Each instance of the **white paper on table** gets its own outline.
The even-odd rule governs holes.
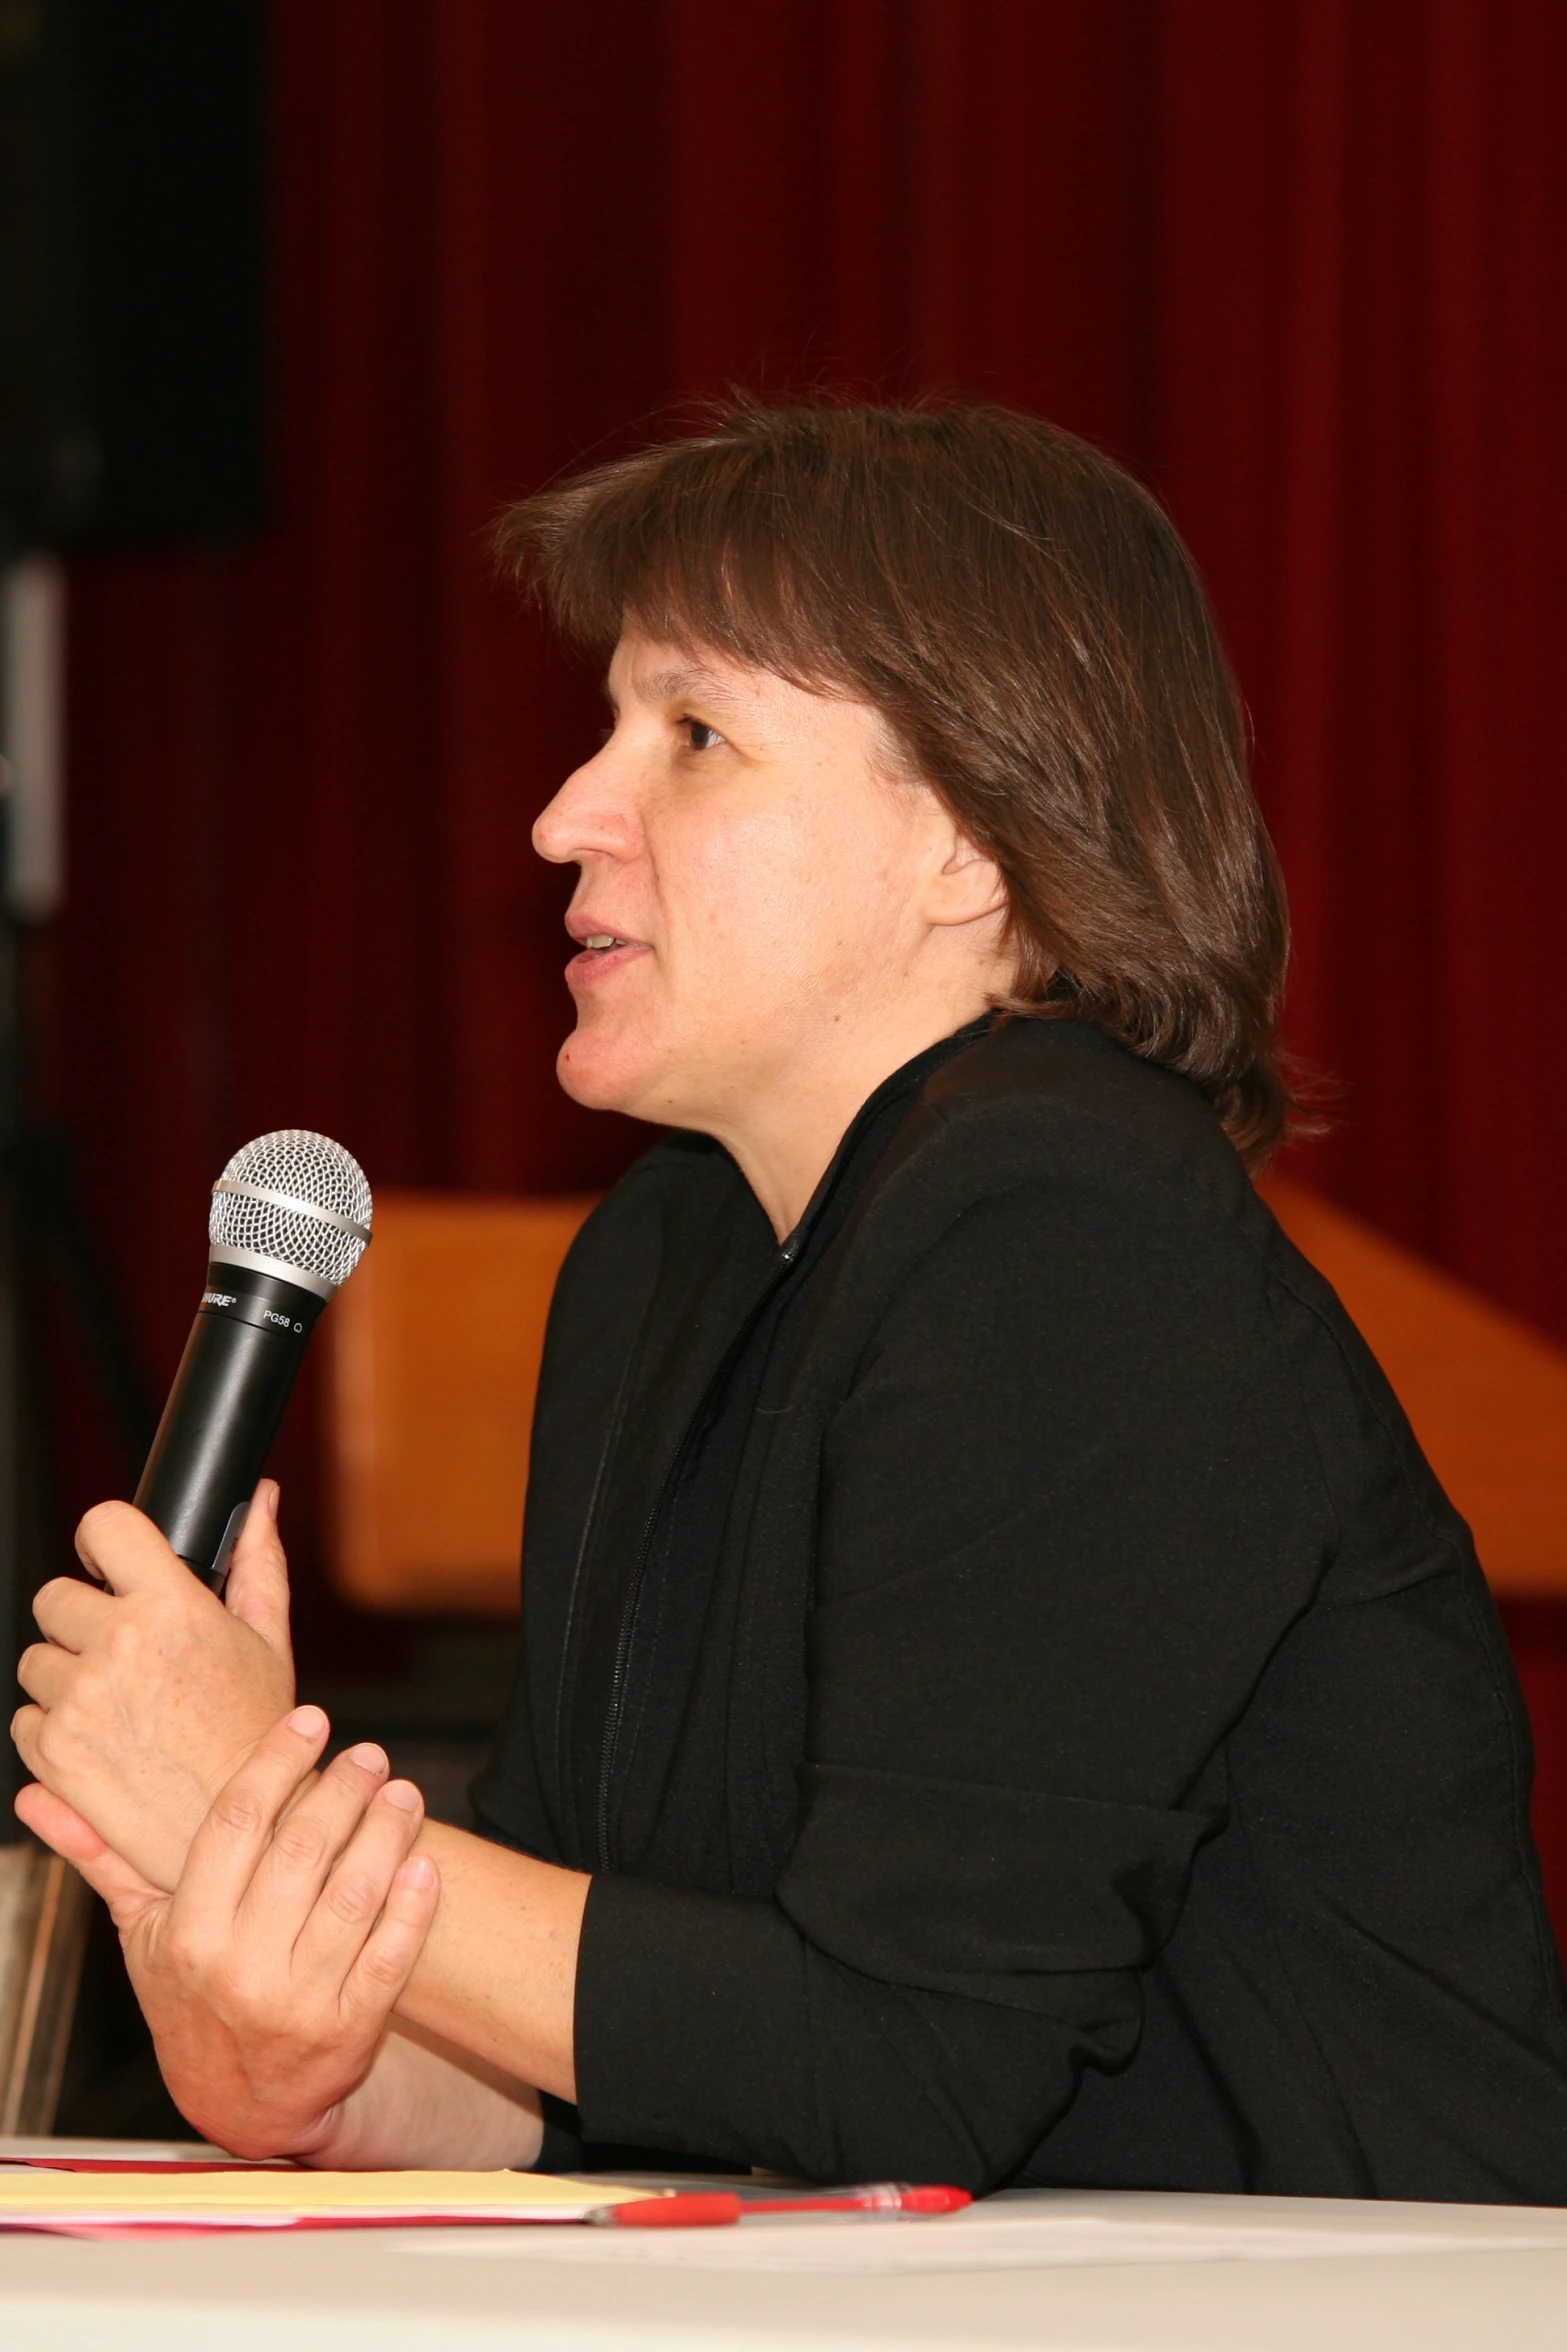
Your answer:
[[[387,2241],[399,2254],[740,2272],[909,2273],[1153,2263],[1292,2259],[1567,2248],[1567,2213],[1550,2209],[1417,2205],[1366,2201],[1043,2191],[1006,2193],[952,2216],[917,2219],[752,2220],[730,2227],[652,2230],[593,2227],[558,2231],[424,2230]]]

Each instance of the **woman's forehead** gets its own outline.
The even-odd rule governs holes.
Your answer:
[[[628,631],[622,636],[609,667],[605,691],[616,710],[629,703],[659,710],[697,699],[715,716],[755,713],[819,701],[820,697],[761,665],[748,664],[709,646],[656,638]]]
[[[710,648],[651,637],[628,631],[621,637],[610,664],[606,684],[612,700],[631,694],[641,701],[655,703],[677,702],[695,693],[739,695],[756,689],[771,673],[732,661]]]

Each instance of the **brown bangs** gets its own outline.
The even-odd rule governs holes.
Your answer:
[[[566,635],[607,656],[627,626],[672,644],[710,648],[814,691],[860,691],[866,655],[867,596],[893,607],[898,566],[866,568],[867,548],[849,510],[864,505],[858,468],[831,446],[814,449],[734,436],[739,411],[720,435],[662,445],[647,457],[611,465],[505,511],[494,539],[503,561],[539,591]],[[855,579],[860,632],[844,607],[844,584]],[[821,411],[783,412],[804,422]]]

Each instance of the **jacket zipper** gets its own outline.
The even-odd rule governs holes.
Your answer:
[[[818,1227],[822,1212],[839,1184],[866,1115],[883,1102],[887,1087],[872,1096],[850,1128],[801,1219],[780,1247],[777,1262],[709,1383],[670,1460],[644,1529],[621,1618],[602,1745],[597,1812],[599,1868],[607,1873],[612,1868],[609,1823],[612,1780],[624,1707],[625,1687],[653,1533],[695,1429],[699,1427],[709,1399],[728,1372],[759,1313],[798,1262],[809,1237]],[[979,1032],[978,1023],[946,1042],[953,1050]],[[897,1073],[887,1086],[904,1082],[907,1073]]]
[[[710,1399],[727,1376],[757,1318],[796,1263],[804,1236],[802,1225],[790,1239],[708,1383],[665,1470],[643,1530],[620,1622],[602,1744],[597,1809],[597,1838],[600,1870],[607,1873],[612,1867],[610,1836],[611,1788],[624,1709],[625,1687],[654,1531],[684,1459],[694,1431],[700,1427]]]

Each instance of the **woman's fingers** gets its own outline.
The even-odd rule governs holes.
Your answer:
[[[390,1769],[384,1750],[367,1742],[339,1755],[300,1799],[284,1812],[246,1890],[242,1905],[246,1923],[267,1924],[292,1946]]]
[[[294,1709],[258,1741],[247,1760],[220,1790],[192,1841],[177,1893],[182,1913],[213,1911],[231,1921],[244,1898],[260,1860],[270,1844],[281,1814],[319,1757],[330,1727],[322,1709],[308,1705]]]
[[[111,1595],[73,1577],[56,1577],[41,1587],[33,1601],[34,1620],[49,1641],[70,1652],[80,1651],[92,1638],[99,1638],[112,1620],[114,1605]]]
[[[75,1861],[74,1866],[89,1886],[105,1901],[116,1929],[123,1937],[141,1925],[150,1913],[164,1909],[171,1899],[110,1848],[104,1845],[100,1854],[91,1861]]]
[[[107,1844],[98,1833],[74,1810],[35,1781],[20,1791],[14,1804],[17,1815],[36,1836],[74,1866],[86,1882],[107,1902],[117,1928],[124,1931],[135,1925],[150,1907],[160,1905],[168,1899]]]
[[[123,1595],[180,1583],[191,1574],[151,1519],[128,1503],[112,1501],[95,1506],[82,1517],[75,1532],[76,1553],[84,1568],[109,1594]]]
[[[278,1531],[279,1488],[275,1480],[263,1479],[256,1489],[233,1552],[224,1597],[226,1608],[258,1633],[281,1657],[290,1655],[290,1592],[286,1557]]]
[[[30,1782],[17,1793],[14,1810],[19,1818],[41,1841],[79,1868],[96,1860],[110,1850],[101,1836],[80,1814],[37,1782]]]
[[[341,1988],[372,1942],[395,1880],[422,1827],[424,1815],[422,1795],[410,1781],[393,1781],[380,1791],[366,1809],[357,1830],[345,1844],[294,1944],[294,1968],[302,1981],[325,1981]]]
[[[414,1854],[402,1862],[393,1874],[379,1918],[344,1981],[341,2003],[345,2019],[377,2032],[405,1989],[435,1916],[440,1892],[439,1872],[431,1856]]]
[[[46,1710],[36,1704],[29,1704],[15,1710],[9,1727],[10,1735],[25,1768],[36,1776],[38,1772],[37,1756],[39,1739],[47,1719]]]
[[[105,1588],[96,1592],[67,1579],[46,1586],[36,1608],[57,1655],[32,1655],[28,1672],[45,1678],[33,1708],[18,1717],[17,1734],[30,1770],[85,1817],[148,1878],[171,1890],[181,1875],[192,1837],[224,1783],[295,1700],[288,1650],[231,1612],[193,1575],[151,1521],[128,1504],[110,1503],[88,1512],[77,1531],[80,1556]]]
[[[380,1750],[350,1751],[311,1783],[329,1728],[322,1710],[304,1706],[273,1726],[225,1783],[191,1844],[187,1866],[172,1897],[162,1896],[86,1825],[41,1790],[39,1826],[80,1857],[82,1872],[109,1897],[123,1931],[129,1970],[155,2037],[166,2080],[191,2120],[247,2154],[267,2154],[314,2145],[332,2114],[364,2078],[435,1913],[438,1883],[433,1864],[408,1858],[423,1819],[422,1800],[410,1783],[386,1783],[386,1759]]]
[[[69,1652],[47,1641],[31,1645],[23,1652],[16,1669],[16,1679],[30,1698],[47,1710],[57,1705],[64,1696],[73,1678],[75,1660]]]

